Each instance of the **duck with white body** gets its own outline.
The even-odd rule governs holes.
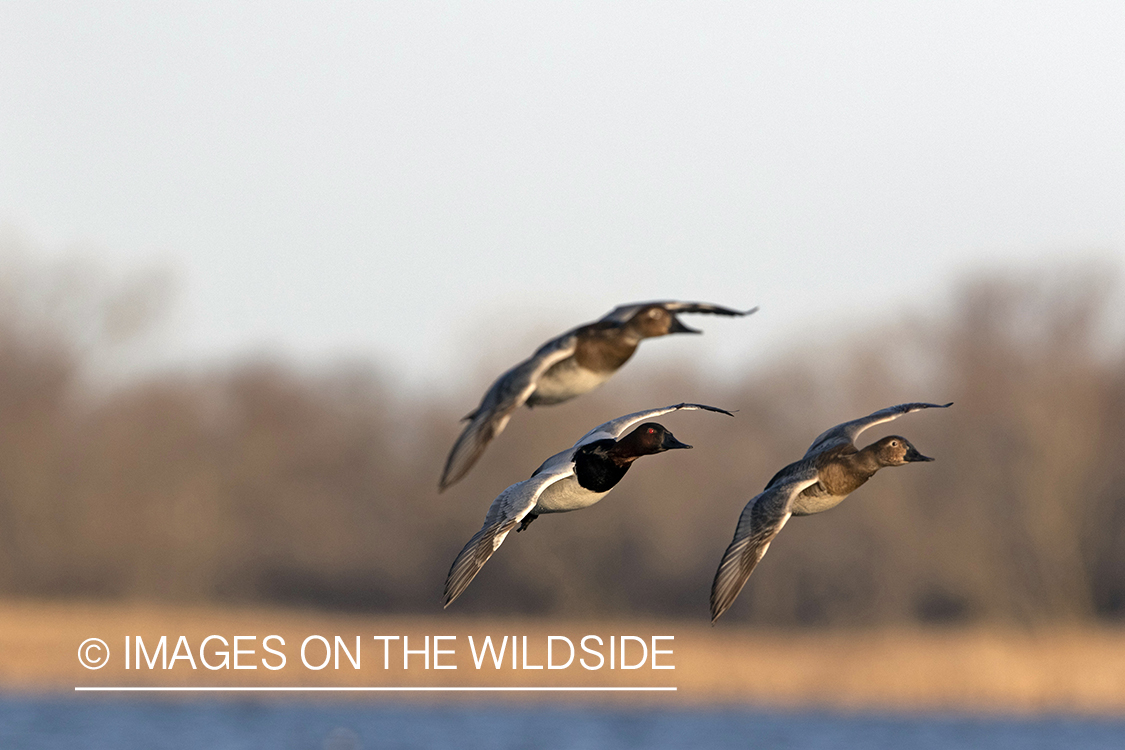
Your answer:
[[[680,441],[659,423],[647,421],[654,417],[680,410],[705,410],[731,415],[729,411],[705,405],[687,403],[630,414],[599,426],[585,435],[574,446],[549,458],[526,480],[511,485],[494,500],[487,513],[483,526],[464,547],[452,565],[445,584],[444,605],[448,605],[458,597],[512,530],[523,531],[540,515],[573,511],[591,506],[599,501],[620,482],[637,458],[676,449],[687,449],[693,447]]]

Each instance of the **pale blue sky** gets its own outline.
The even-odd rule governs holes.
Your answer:
[[[165,363],[210,362],[263,349],[311,363],[343,356],[369,357],[411,384],[460,389],[490,362],[514,363],[542,339],[628,301],[658,298],[696,299],[763,310],[749,322],[693,318],[708,337],[646,356],[690,356],[725,370],[769,359],[812,331],[829,341],[877,318],[945,302],[953,281],[980,266],[1014,268],[1074,254],[1125,261],[1125,2],[735,3],[266,3],[28,2],[0,1],[0,221],[41,254],[96,253],[111,269],[166,266],[177,280],[178,296],[159,348]]]

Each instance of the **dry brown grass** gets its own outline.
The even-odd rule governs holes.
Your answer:
[[[1125,714],[1125,631],[1087,628],[1028,632],[991,629],[812,631],[747,630],[732,620],[713,628],[703,624],[653,620],[601,621],[485,620],[449,616],[388,618],[277,609],[224,609],[209,607],[46,602],[11,600],[0,603],[0,689],[11,691],[67,691],[78,685],[408,686],[535,685],[566,686],[677,686],[676,694],[610,694],[610,699],[658,701],[684,705],[737,704],[790,708],[814,706],[853,710],[950,710],[974,712],[1068,712]],[[583,635],[673,635],[673,670],[584,670],[576,664],[565,670],[474,669],[466,637],[528,635],[530,664],[542,663],[547,635],[565,635],[577,642]],[[123,670],[123,636],[141,634],[149,644],[160,635],[186,636],[195,650],[206,635],[274,635],[284,636],[289,661],[283,670],[193,670],[183,660],[170,670]],[[401,651],[393,647],[390,670],[384,670],[382,646],[371,641],[373,635],[407,635],[415,648],[425,635],[455,635],[457,655],[442,662],[459,665],[457,670],[423,670],[420,657],[413,657],[410,670],[401,669]],[[362,670],[354,670],[345,660],[340,670],[311,671],[299,664],[299,643],[310,634],[363,638]],[[75,656],[80,642],[93,635],[104,639],[114,651],[109,666],[95,672],[81,668]],[[250,663],[265,655],[258,643],[257,650]]]

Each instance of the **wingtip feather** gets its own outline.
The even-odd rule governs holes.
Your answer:
[[[439,492],[460,481],[475,465],[481,457],[491,441],[501,430],[495,428],[491,423],[474,420],[464,428],[447,457],[439,483]]]

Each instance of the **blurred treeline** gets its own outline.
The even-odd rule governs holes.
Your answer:
[[[513,362],[450,362],[450,378],[479,371],[459,397],[404,400],[370,363],[308,371],[279,361],[250,361],[186,373],[137,375],[108,386],[93,376],[158,306],[151,284],[109,283],[92,273],[6,264],[0,292],[0,594],[292,604],[398,613],[438,613],[446,567],[479,525],[492,497],[597,423],[634,410],[692,399],[738,410],[736,418],[685,412],[661,420],[695,449],[642,460],[607,500],[581,513],[542,517],[527,533],[513,534],[455,606],[460,612],[592,615],[648,614],[706,619],[710,581],[744,503],[828,426],[906,401],[956,402],[950,410],[923,412],[865,432],[862,444],[895,431],[938,462],[884,471],[834,511],[789,522],[727,618],[776,625],[1004,621],[1033,623],[1125,618],[1125,349],[1115,319],[1110,268],[1086,267],[972,279],[951,294],[945,311],[896,317],[851,340],[781,357],[734,382],[716,382],[685,361],[652,377],[631,362],[605,388],[562,406],[520,412],[467,479],[443,495],[435,493],[439,470],[465,412],[474,407],[488,380]],[[707,337],[645,346],[696,346]]]

